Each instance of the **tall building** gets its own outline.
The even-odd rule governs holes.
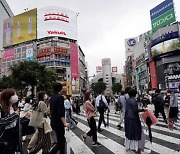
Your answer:
[[[111,67],[111,59],[110,58],[106,58],[102,59],[102,66],[97,66],[96,69],[97,74],[94,76],[93,77],[92,82],[95,83],[99,81],[101,81],[107,84],[106,85],[105,95],[108,95],[109,96],[113,94],[112,89],[112,85],[115,83],[121,83],[122,85],[123,81],[123,77],[122,74],[118,74],[117,72],[117,70],[118,72],[117,67]]]
[[[82,50],[77,43],[77,13],[63,8],[53,6],[55,7],[47,7],[39,9],[34,9],[27,11],[23,13],[7,19],[4,22],[4,31],[3,46],[4,48],[2,56],[2,65],[1,76],[10,74],[10,66],[23,61],[37,61],[42,64],[46,66],[47,68],[55,70],[55,71],[58,76],[58,82],[62,83],[64,88],[62,93],[77,96],[75,95],[80,95],[81,89],[85,88],[84,87],[85,77],[85,56]],[[81,86],[80,87],[81,80],[84,80]],[[12,27],[11,29],[7,28],[8,26]]]

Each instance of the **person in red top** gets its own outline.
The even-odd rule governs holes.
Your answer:
[[[85,141],[86,141],[87,136],[91,137],[92,136],[93,141],[92,146],[98,147],[102,145],[97,141],[97,131],[96,122],[94,118],[96,115],[95,109],[91,102],[91,94],[90,92],[86,92],[85,97],[85,107],[87,120],[90,128],[90,131],[87,133],[83,133],[85,134],[81,135],[82,140]]]

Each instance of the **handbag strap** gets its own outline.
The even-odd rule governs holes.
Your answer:
[[[38,106],[38,111],[41,112],[40,107],[39,107],[42,102],[43,101],[39,101]]]

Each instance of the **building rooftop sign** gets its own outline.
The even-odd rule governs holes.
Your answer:
[[[175,21],[176,21],[174,9],[174,5],[173,0],[166,0],[151,10],[150,11],[151,20],[152,30],[153,32]]]

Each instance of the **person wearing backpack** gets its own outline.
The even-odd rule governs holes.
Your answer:
[[[160,92],[162,91],[158,89],[155,91],[155,95],[153,97],[153,103],[155,107],[155,115],[157,119],[158,117],[160,112],[162,115],[165,123],[167,124],[166,116],[164,110],[164,100],[162,94]]]
[[[107,125],[104,118],[104,113],[106,110],[107,108],[108,110],[108,105],[107,100],[106,100],[104,95],[102,94],[104,93],[100,93],[96,98],[96,102],[95,105],[97,110],[100,114],[98,126],[98,132],[101,132],[103,130],[99,127],[101,127],[101,124],[103,121],[105,128]]]

